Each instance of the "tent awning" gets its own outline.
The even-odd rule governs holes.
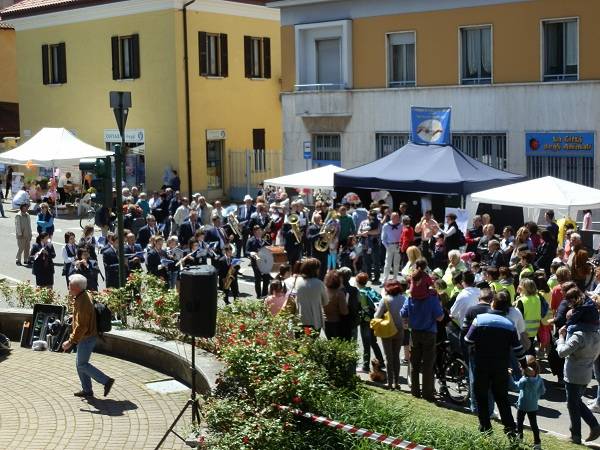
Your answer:
[[[600,190],[567,181],[549,176],[543,177],[470,194],[469,201],[475,205],[482,203],[522,207],[531,210],[530,219],[537,215],[535,212],[543,208],[557,210],[571,217],[575,217],[578,210],[600,208]]]
[[[378,189],[392,191],[416,192],[451,195],[464,195],[481,190],[524,180],[526,177],[493,168],[468,156],[453,146],[419,145],[409,142],[408,144],[385,157],[364,165],[335,174],[334,179],[336,188]]]
[[[24,143],[12,150],[0,154],[0,162],[8,164],[25,164],[29,162],[42,166],[52,167],[61,164],[78,164],[81,159],[90,158],[100,158],[113,155],[113,152],[106,151],[92,146],[80,140],[69,131],[64,128],[44,128]]]
[[[327,189],[332,190],[334,185],[334,174],[344,171],[345,169],[332,165],[325,166],[297,173],[270,179],[264,180],[264,184],[269,186],[295,188],[316,189]]]

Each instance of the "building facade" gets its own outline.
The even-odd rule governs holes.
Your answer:
[[[428,1],[396,0],[283,0],[269,4],[281,10],[283,112],[284,122],[284,165],[286,173],[305,169],[304,147],[311,146],[313,166],[332,162],[348,169],[369,162],[399,148],[408,141],[411,106],[452,106],[453,143],[468,154],[495,167],[535,177],[549,175],[600,188],[600,177],[594,175],[600,163],[595,144],[600,127],[600,62],[595,54],[595,44],[600,40],[600,3],[588,0],[435,0]]]
[[[19,135],[18,99],[17,84],[16,51],[16,35],[13,26],[9,23],[4,23],[0,22],[0,150],[14,146],[14,141]],[[16,2],[12,0],[0,0],[0,9],[11,5]]]
[[[251,149],[257,175],[277,173],[280,168],[266,163],[266,154],[281,153],[280,59],[269,55],[280,55],[279,12],[265,7],[262,1],[244,1],[198,0],[187,7],[190,151],[187,142],[185,55],[182,0],[64,1],[25,0],[4,10],[0,15],[15,26],[21,111],[21,132],[24,140],[44,127],[64,127],[71,130],[81,139],[100,148],[112,149],[120,140],[113,113],[109,106],[109,91],[131,91],[132,99],[125,136],[127,144],[126,177],[129,184],[141,184],[150,190],[159,188],[164,182],[165,172],[171,168],[179,171],[182,191],[188,192],[188,173],[192,189],[213,197],[232,195],[243,181],[235,179],[234,167],[238,154],[246,158],[246,149]],[[188,172],[188,156],[192,169]]]

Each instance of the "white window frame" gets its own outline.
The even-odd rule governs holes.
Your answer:
[[[386,88],[406,88],[417,87],[417,81],[418,77],[417,68],[417,30],[402,30],[400,31],[386,32],[384,37],[385,41],[385,49],[386,55],[385,59],[386,81]],[[390,46],[389,41],[390,35],[397,34],[407,34],[411,32],[414,36],[414,44],[415,48],[414,57],[414,69],[415,77],[414,84],[409,86],[390,86],[391,81],[390,78]]]
[[[335,38],[341,38],[341,72],[342,78],[339,89],[351,89],[353,85],[352,46],[352,20],[339,20],[319,23],[300,24],[295,26],[295,42],[296,84],[298,90],[305,90],[299,86],[306,86],[310,90],[319,89],[317,81],[316,46],[315,41],[320,39]],[[303,71],[310,67],[309,74]],[[312,58],[312,65],[306,63]]]
[[[316,132],[311,134],[312,155],[314,161],[338,161],[342,161],[342,132]],[[340,158],[339,160],[331,159],[319,159],[315,158],[318,150],[317,149],[316,140],[317,136],[339,136],[339,150]]]
[[[579,81],[580,77],[580,40],[581,24],[579,16],[570,16],[572,17],[550,18],[544,18],[540,20],[540,81],[545,83],[552,82],[570,82]],[[567,22],[570,21],[575,21],[577,24],[577,71],[575,80],[558,80],[546,81],[544,80],[545,74],[545,41],[544,24],[548,23]]]
[[[487,24],[467,25],[463,25],[458,27],[458,85],[463,86],[488,86],[494,84],[494,33],[493,24],[489,23]],[[490,28],[491,57],[491,77],[490,83],[483,83],[463,84],[462,81],[463,80],[462,73],[463,56],[462,39],[462,30],[469,29],[480,29],[483,28]]]

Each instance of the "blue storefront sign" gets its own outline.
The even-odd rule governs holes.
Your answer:
[[[451,132],[450,128],[451,114],[451,108],[411,107],[411,142],[418,144],[449,145],[451,142]]]
[[[526,147],[526,156],[557,157],[577,157],[594,158],[594,148],[595,136],[594,132],[528,132],[526,136],[525,149]]]

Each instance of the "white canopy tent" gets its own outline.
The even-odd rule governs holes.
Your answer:
[[[334,174],[345,170],[345,169],[332,165],[325,166],[297,173],[270,179],[264,180],[264,185],[267,186],[281,187],[296,188],[333,190],[334,184]]]
[[[113,155],[113,152],[106,151],[92,146],[80,140],[65,128],[44,128],[24,143],[12,150],[0,154],[0,163],[25,165],[26,163],[48,167],[55,167],[59,165],[71,164],[77,165],[81,159],[92,158],[100,158]]]
[[[479,203],[485,203],[523,207],[525,221],[537,221],[542,209],[553,209],[559,215],[575,219],[578,211],[584,209],[593,209],[600,208],[600,190],[588,187],[553,177],[544,177],[482,191],[469,195],[467,199],[467,208],[471,217],[475,214]]]

